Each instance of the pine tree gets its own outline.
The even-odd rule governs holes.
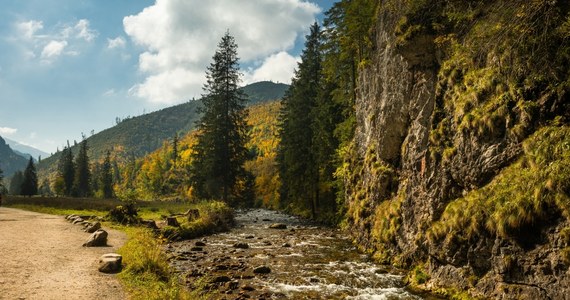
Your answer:
[[[102,190],[102,194],[105,199],[113,198],[113,171],[111,163],[111,155],[110,151],[107,151],[104,161],[102,165],[100,176],[100,187]]]
[[[309,210],[314,218],[317,212],[319,196],[319,172],[314,150],[315,135],[313,123],[314,117],[314,111],[317,105],[317,100],[321,86],[321,75],[320,29],[317,23],[311,26],[310,33],[307,37],[305,48],[301,56],[302,60],[297,69],[291,85],[284,97],[280,117],[281,124],[280,133],[280,142],[278,153],[279,174],[282,181],[281,199],[282,205],[293,207],[298,210],[305,211]]]
[[[57,195],[65,195],[70,196],[72,193],[73,185],[75,174],[75,165],[73,159],[73,155],[68,142],[68,146],[63,149],[61,153],[58,165],[58,173],[55,184],[54,189]]]
[[[30,196],[38,194],[38,179],[33,159],[34,158],[30,157],[28,164],[24,172],[23,177],[23,181],[21,185],[21,189],[20,194],[26,196]]]
[[[199,129],[191,173],[191,180],[198,197],[220,199],[228,203],[236,204],[241,195],[249,195],[242,190],[250,185],[244,184],[247,176],[244,166],[247,155],[246,143],[248,138],[246,120],[247,112],[245,108],[246,97],[239,89],[240,76],[237,52],[237,46],[233,37],[227,32],[223,37],[214,56],[213,61],[206,71],[207,82],[204,87],[203,101],[204,105],[200,112],[204,114],[198,124]]]
[[[16,172],[15,172],[10,181],[9,193],[12,195],[21,195],[22,187],[22,185],[24,181],[24,175],[22,171],[18,171]]]
[[[75,163],[75,174],[73,184],[73,195],[79,197],[86,197],[91,195],[91,177],[89,160],[88,153],[87,154],[88,149],[87,140],[84,138],[79,146],[79,151],[76,158]]]

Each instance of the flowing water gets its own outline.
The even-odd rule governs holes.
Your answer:
[[[216,298],[231,299],[423,299],[406,289],[402,280],[403,276],[374,263],[369,257],[358,252],[351,242],[348,236],[337,230],[316,226],[291,216],[267,210],[238,211],[236,218],[237,226],[229,232],[209,236],[203,239],[172,243],[166,249],[171,255],[171,264],[190,288],[200,285],[205,285],[218,293]],[[287,229],[270,229],[270,225],[276,223],[285,224]],[[259,267],[266,267],[255,271]]]

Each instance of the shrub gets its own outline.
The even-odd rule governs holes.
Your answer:
[[[139,222],[138,212],[138,208],[136,207],[136,203],[133,201],[126,201],[125,204],[117,206],[109,211],[107,216],[111,221],[116,222],[122,224],[135,224]]]

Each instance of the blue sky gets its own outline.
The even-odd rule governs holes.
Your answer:
[[[0,16],[0,113],[0,135],[48,152],[54,152],[68,141],[81,140],[81,134],[89,135],[113,126],[116,117],[135,116],[200,97],[204,80],[204,73],[219,40],[227,29],[236,37],[245,83],[267,80],[288,83],[303,46],[305,34],[315,19],[322,20],[323,14],[335,1],[317,0],[312,1],[292,0],[156,0],[4,0]]]

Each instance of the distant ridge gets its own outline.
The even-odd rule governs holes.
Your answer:
[[[0,136],[0,169],[2,169],[4,177],[9,177],[17,171],[23,171],[27,165],[28,159],[17,153],[12,150],[10,146],[6,143],[5,139]]]
[[[107,150],[111,150],[117,157],[128,158],[136,158],[141,157],[161,147],[164,141],[173,138],[176,134],[183,135],[194,128],[199,115],[196,111],[202,104],[201,99],[190,101],[147,114],[122,120],[116,125],[91,136],[87,140],[89,148],[89,155],[92,162],[97,161],[102,158]],[[281,99],[289,86],[285,84],[265,81],[251,84],[241,88],[248,96],[248,105]],[[60,153],[56,153],[50,157],[42,160],[38,167],[41,174],[54,172]],[[72,145],[72,152],[76,152],[76,146]]]
[[[23,156],[28,160],[30,156],[34,158],[34,160],[39,160],[37,159],[41,156],[43,158],[47,158],[50,154],[41,150],[38,149],[7,138],[3,138],[13,151]]]

